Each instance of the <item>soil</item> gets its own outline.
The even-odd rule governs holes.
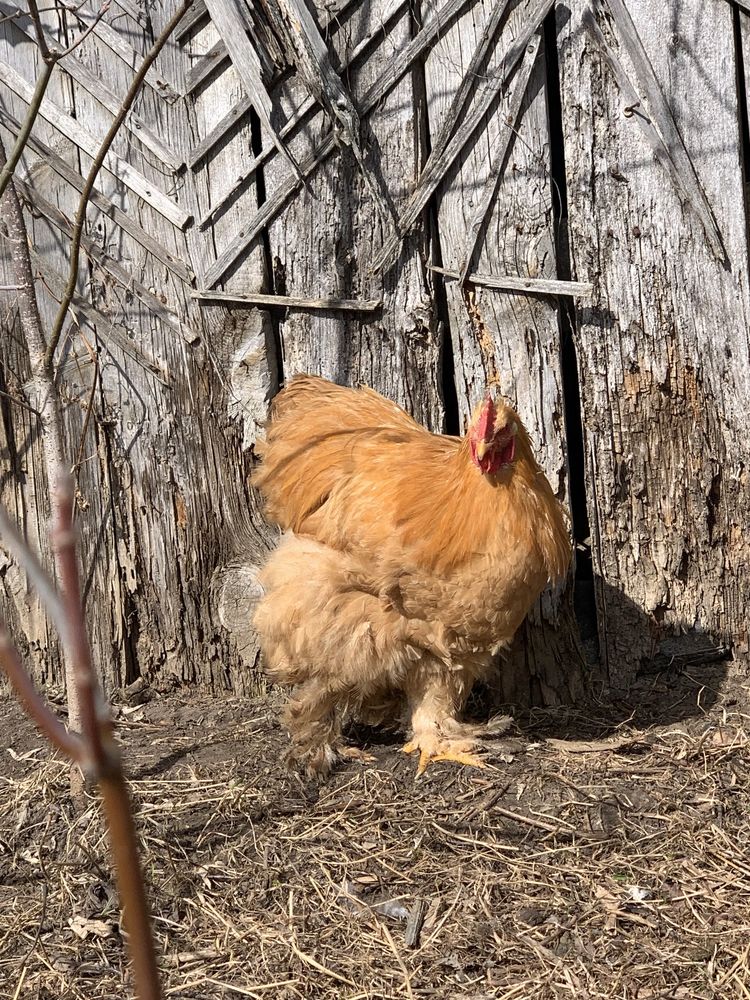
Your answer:
[[[284,766],[287,738],[277,723],[279,698],[216,698],[181,692],[114,707],[135,804],[167,998],[454,998],[514,1000],[567,997],[630,1000],[750,996],[749,681],[715,663],[646,676],[629,702],[517,714],[512,734],[487,745],[488,768],[481,770],[434,762],[421,779],[395,737],[359,731],[350,740],[375,756],[371,763],[348,761],[326,782],[309,781]],[[79,810],[70,803],[68,764],[54,756],[11,700],[0,702],[0,998],[98,998],[131,996],[117,900],[96,794]]]

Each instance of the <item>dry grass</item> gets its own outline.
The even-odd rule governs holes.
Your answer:
[[[123,723],[168,998],[397,998],[638,998],[750,997],[749,716],[723,695],[707,716],[619,732],[616,739],[585,745],[585,719],[568,718],[573,745],[545,741],[555,719],[536,718],[533,730],[499,748],[494,769],[480,772],[439,765],[420,782],[413,779],[413,763],[390,746],[376,748],[376,765],[351,765],[320,788],[287,774],[278,762],[285,742],[268,704],[169,698],[129,711]],[[96,803],[79,817],[70,810],[66,764],[54,761],[9,703],[0,712],[14,734],[0,768],[0,998],[95,998],[127,996],[117,906]]]

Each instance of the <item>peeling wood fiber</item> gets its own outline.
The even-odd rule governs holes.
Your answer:
[[[584,479],[592,567],[600,662],[587,661],[609,685],[624,690],[663,644],[703,640],[747,651],[750,393],[748,254],[744,170],[750,161],[737,78],[750,67],[750,15],[723,0],[594,0],[509,0],[357,0],[247,3],[197,2],[159,58],[100,176],[88,213],[77,292],[58,358],[69,456],[75,467],[87,609],[99,669],[109,691],[142,676],[158,684],[195,683],[217,690],[253,691],[261,684],[258,643],[250,627],[258,567],[275,540],[248,485],[257,437],[280,381],[304,370],[350,384],[366,381],[434,430],[461,429],[488,384],[498,386],[519,410],[554,489],[568,503],[572,474]],[[123,0],[57,69],[19,169],[43,319],[49,324],[68,265],[71,224],[85,172],[150,41],[139,7]],[[48,564],[46,486],[36,417],[22,405],[30,372],[12,292],[5,291],[0,342],[0,494]],[[550,704],[578,699],[587,679],[576,614],[586,593],[580,568],[560,591],[543,595],[498,675],[497,701]],[[27,7],[0,0],[0,130],[6,146],[14,140],[40,67]],[[57,642],[22,572],[0,553],[0,604],[41,685],[62,681]],[[572,322],[586,468],[570,468],[566,419],[574,408],[563,372],[562,338]],[[86,29],[68,10],[43,10],[47,35],[66,46]],[[171,0],[149,9],[157,33],[177,5]],[[10,263],[0,237],[0,285],[13,285]]]

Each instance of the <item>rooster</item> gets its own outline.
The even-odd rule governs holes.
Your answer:
[[[294,377],[275,399],[254,482],[264,499],[266,516],[285,532],[260,575],[264,592],[254,616],[270,678],[292,688],[284,719],[292,740],[291,754],[311,774],[327,774],[339,755],[358,756],[358,750],[342,746],[343,719],[396,723],[402,717],[410,736],[403,750],[419,753],[419,774],[435,759],[482,767],[477,730],[459,719],[474,682],[489,675],[494,655],[505,648],[546,584],[564,577],[572,554],[564,514],[536,460],[517,412],[489,392],[476,409],[464,438],[429,433],[394,403],[368,388],[348,389],[314,376]]]

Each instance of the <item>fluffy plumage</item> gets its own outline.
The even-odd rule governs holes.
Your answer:
[[[465,439],[429,433],[397,406],[370,389],[349,390],[313,376],[297,376],[276,398],[255,481],[265,500],[267,516],[286,532],[260,578],[266,592],[254,615],[271,678],[294,688],[286,713],[295,755],[312,771],[326,771],[336,758],[342,718],[348,713],[372,721],[394,721],[397,703],[404,701],[412,738],[408,748],[421,750],[421,768],[432,758],[450,758],[472,763],[473,734],[462,730],[457,718],[475,680],[487,674],[494,653],[506,646],[546,583],[564,576],[570,557],[568,533],[560,506],[532,455],[529,439],[516,413],[507,404],[487,398],[477,410]]]

